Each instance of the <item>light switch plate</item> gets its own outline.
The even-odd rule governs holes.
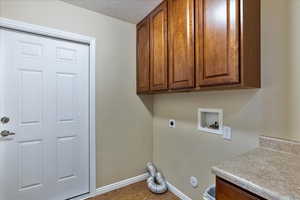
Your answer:
[[[231,140],[232,136],[231,129],[231,127],[225,126],[223,126],[223,138],[226,140]]]

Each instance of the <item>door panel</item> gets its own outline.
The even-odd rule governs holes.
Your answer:
[[[19,164],[20,162],[19,171],[19,175],[20,179],[19,186],[19,190],[29,190],[32,188],[42,187],[43,183],[44,183],[43,176],[44,172],[43,161],[43,152],[44,146],[42,142],[38,140],[36,141],[19,142]]]
[[[194,76],[195,72],[194,61],[194,0],[169,0],[169,39],[169,84],[171,89],[177,89],[190,88],[194,87]]]
[[[42,108],[43,104],[42,100],[43,92],[42,84],[43,80],[43,75],[41,71],[38,71],[21,69],[20,71],[19,69],[20,79],[21,90],[20,103],[20,109],[21,114],[20,118],[21,124],[32,124],[30,125],[41,123],[42,117]]]
[[[69,179],[75,178],[75,173],[73,167],[76,164],[75,159],[74,151],[75,149],[75,142],[74,142],[76,138],[74,137],[64,137],[62,138],[58,138],[57,145],[57,149],[58,155],[57,159],[58,167],[58,180],[59,182],[68,180]]]
[[[0,29],[1,41],[0,45],[1,57],[0,69],[1,78],[0,93],[1,117],[7,116],[11,119],[9,123],[0,125],[0,131],[7,130],[17,133],[16,135],[7,137],[0,137],[0,199],[11,200],[21,199],[26,200],[44,199],[51,200],[59,200],[74,197],[89,192],[89,121],[89,89],[89,48],[85,45],[18,32]]]
[[[53,83],[51,87],[53,93],[52,97],[56,104],[51,106],[57,111],[52,113],[53,131],[55,147],[56,153],[54,162],[56,163],[57,168],[55,171],[55,180],[51,180],[55,183],[55,188],[56,194],[62,195],[58,198],[68,199],[71,196],[75,196],[89,192],[89,138],[88,134],[89,126],[89,114],[88,110],[89,100],[89,72],[88,66],[89,62],[89,46],[78,44],[60,40],[56,40],[53,44],[52,52],[52,79]]]
[[[239,74],[239,0],[196,0],[196,46],[197,82],[197,86],[203,86],[218,85],[239,83],[240,79]]]
[[[72,74],[56,73],[57,91],[57,109],[58,113],[57,120],[60,122],[68,122],[66,121],[72,122],[74,119],[74,111],[76,111],[77,110],[74,104],[75,97],[74,90],[75,89],[74,84],[74,80],[75,76],[76,75]]]
[[[0,86],[2,107],[1,112],[1,117],[6,116],[10,118],[9,124],[0,124],[0,131],[6,130],[17,133],[15,136],[3,137],[0,136],[0,185],[0,199],[10,200],[21,199],[25,200],[42,198],[47,192],[46,188],[50,186],[46,179],[46,168],[49,163],[45,158],[50,156],[46,150],[48,137],[46,125],[47,121],[47,116],[45,112],[45,100],[44,96],[46,79],[45,75],[45,64],[47,61],[45,43],[39,38],[35,40],[31,40],[30,35],[28,39],[23,34],[11,31],[5,31],[0,29],[1,39],[0,45],[2,53],[0,54],[1,58],[0,69],[2,82]]]
[[[152,91],[160,90],[164,90],[168,89],[168,48],[167,43],[168,45],[167,17],[168,14],[167,9],[167,1],[165,1],[155,10],[151,13],[150,18],[150,55],[151,59],[150,66],[150,86]]]
[[[147,92],[150,90],[150,34],[149,19],[147,18],[137,25],[137,91],[138,93]]]

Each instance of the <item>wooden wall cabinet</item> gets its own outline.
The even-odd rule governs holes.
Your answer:
[[[151,13],[149,17],[150,19],[150,87],[151,91],[159,91],[168,89],[168,21],[167,23],[168,17],[168,12],[167,1],[165,1]]]
[[[195,0],[196,17],[196,86],[199,88],[203,87],[214,88],[224,88],[221,86],[244,88],[260,88],[260,4],[260,0]]]
[[[150,44],[149,33],[150,35],[149,28],[149,20],[150,19],[146,18],[144,20],[137,25],[137,93],[141,93],[150,92],[150,81],[149,83],[150,75]]]
[[[194,51],[194,0],[169,0],[169,51],[169,83],[170,89],[177,89],[194,88],[195,76]]]
[[[266,200],[262,198],[245,190],[218,177],[217,176],[216,183],[216,200]]]
[[[197,50],[196,55],[197,77],[197,87],[215,85],[234,84],[240,82],[239,58],[240,42],[239,43],[240,35],[240,21],[239,12],[240,14],[239,0],[196,0],[196,42]]]
[[[148,61],[145,57],[139,58],[138,69],[150,69],[148,76],[150,81],[148,90],[142,90],[148,94],[166,92],[204,91],[211,90],[261,88],[260,59],[260,0],[166,0],[157,8],[144,20],[137,27],[138,35],[142,33],[141,24],[148,19],[150,24],[149,28],[150,35],[145,40],[150,42],[150,57]],[[141,74],[142,85],[146,83],[146,73]],[[148,43],[143,41],[141,46]],[[145,68],[140,66],[145,64]]]

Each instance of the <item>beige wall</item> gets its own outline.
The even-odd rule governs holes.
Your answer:
[[[300,133],[297,126],[300,116],[300,88],[298,78],[300,62],[299,52],[300,18],[300,0],[262,0],[262,76],[263,88],[259,90],[226,91],[178,94],[155,95],[153,105],[154,117],[152,122],[152,98],[148,96],[139,98],[135,94],[135,26],[109,17],[78,8],[56,0],[0,0],[0,16],[92,36],[97,38],[97,159],[97,186],[101,186],[143,173],[144,164],[152,158],[152,151],[155,162],[164,172],[169,181],[185,193],[194,199],[200,199],[200,195],[208,184],[213,183],[214,179],[210,172],[210,167],[223,160],[247,151],[257,146],[259,134],[293,139],[300,139]],[[199,108],[220,108],[224,109],[225,124],[232,127],[233,135],[232,141],[225,141],[219,136],[197,131],[196,127],[197,119],[197,110]],[[192,189],[188,182],[191,175],[199,178],[200,186],[196,189]],[[177,129],[168,129],[168,121],[171,117],[177,120]],[[154,143],[152,143],[152,132],[153,131]]]
[[[289,120],[289,131],[291,139],[300,140],[300,130],[299,126],[300,112],[300,83],[299,79],[300,69],[300,22],[300,0],[289,0],[288,14],[289,28],[288,27],[289,33],[289,47],[288,51],[289,55],[288,59],[289,59],[288,67],[289,73],[289,102],[289,115],[290,113]]]
[[[200,195],[209,184],[214,182],[214,177],[210,172],[211,166],[216,164],[221,161],[242,153],[254,148],[258,145],[258,136],[263,135],[288,138],[292,137],[288,133],[288,117],[287,113],[288,105],[288,82],[289,76],[288,67],[288,5],[287,0],[262,0],[262,81],[263,89],[256,90],[225,91],[179,94],[156,95],[154,98],[154,160],[158,166],[162,169],[168,180],[182,191],[193,199],[201,199]],[[196,129],[197,125],[197,108],[222,108],[224,111],[224,116],[225,124],[232,127],[232,141],[225,141],[219,136],[207,133],[201,132]],[[299,68],[299,45],[293,45],[298,51],[294,53],[295,60],[298,59],[293,68],[299,72],[295,75],[295,82],[300,73]],[[193,189],[189,183],[189,176],[196,176],[199,180],[200,185],[197,189]],[[177,125],[176,129],[172,129],[168,128],[168,119],[177,119]],[[295,104],[299,105],[300,95],[299,80],[298,82],[298,99]],[[294,36],[299,42],[299,25],[297,31]],[[298,18],[294,17],[294,23],[299,23],[299,13],[297,13]],[[296,115],[299,122],[300,112],[297,112]],[[299,0],[294,1],[299,5]]]
[[[145,98],[143,101],[135,95],[135,75],[136,71],[135,50],[135,25],[124,22],[73,6],[60,1],[52,0],[0,0],[0,15],[4,17],[68,31],[96,37],[97,42],[96,95],[97,107],[96,105],[97,137],[97,185],[98,187],[131,177],[139,175],[143,172],[146,162],[152,159],[153,146],[152,131],[152,101],[151,97]]]

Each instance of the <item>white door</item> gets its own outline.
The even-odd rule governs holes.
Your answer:
[[[87,45],[9,30],[0,29],[0,118],[4,119],[0,124],[0,170],[0,200],[60,200],[67,199],[89,192],[89,46]],[[6,123],[4,117],[8,117],[10,121]],[[4,131],[9,131],[9,136],[4,137],[8,132]]]

